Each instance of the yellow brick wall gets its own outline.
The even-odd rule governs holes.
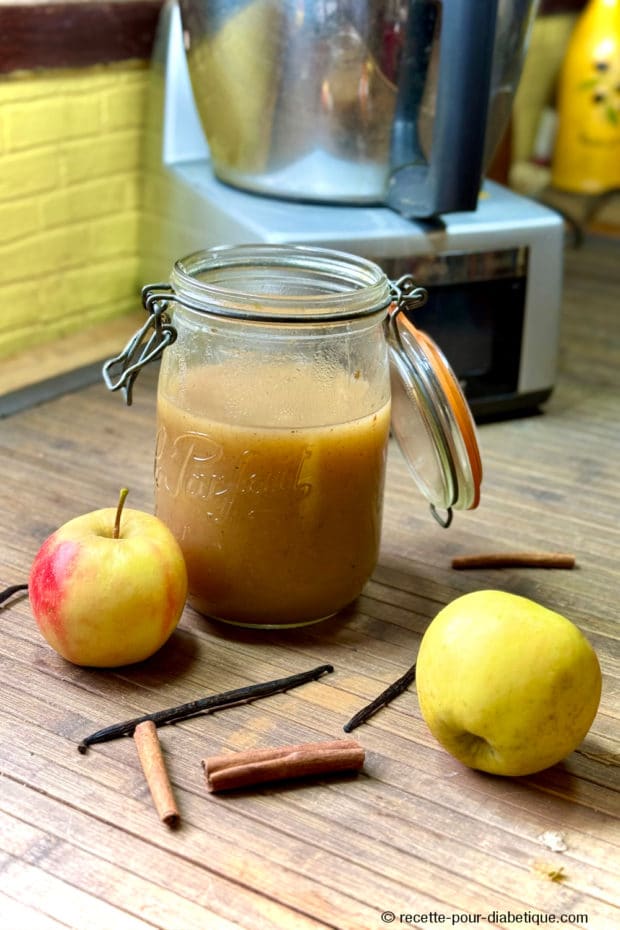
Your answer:
[[[15,73],[0,80],[0,358],[136,308],[139,303],[138,256],[139,190],[142,136],[145,118],[148,66],[140,61],[80,69]]]

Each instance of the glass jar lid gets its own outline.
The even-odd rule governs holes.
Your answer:
[[[408,277],[394,285],[396,300],[389,313],[389,349],[392,401],[392,431],[418,486],[429,502],[434,516],[444,527],[451,523],[453,509],[474,509],[479,504],[482,466],[473,417],[454,372],[440,349],[428,334],[417,328],[405,314],[405,309],[423,305],[427,294],[421,287],[413,290],[414,282]],[[440,515],[440,510],[446,511],[446,516]]]

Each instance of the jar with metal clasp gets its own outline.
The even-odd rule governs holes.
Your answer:
[[[447,527],[455,510],[477,506],[482,472],[474,424],[458,382],[434,341],[415,327],[406,313],[425,302],[427,293],[408,276],[394,284],[375,263],[346,253],[314,247],[258,244],[215,248],[195,253],[174,263],[169,284],[147,286],[142,293],[148,319],[122,353],[104,365],[104,377],[110,390],[123,389],[130,404],[134,379],[145,362],[162,357],[158,383],[155,467],[155,511],[177,537],[187,562],[191,605],[207,616],[246,627],[279,628],[306,625],[334,615],[359,595],[378,561],[388,440],[391,430],[436,518]]]

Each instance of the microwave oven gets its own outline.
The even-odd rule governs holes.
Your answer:
[[[426,305],[413,311],[412,321],[436,340],[458,377],[475,418],[480,421],[534,410],[550,396],[555,383],[558,354],[563,272],[564,222],[558,213],[495,182],[484,182],[476,211],[450,214],[428,221],[406,219],[387,207],[323,205],[281,201],[233,189],[217,180],[203,159],[164,166],[166,197],[148,198],[142,245],[144,283],[166,279],[175,260],[191,252],[215,245],[260,242],[308,244],[352,252],[377,262],[393,281],[408,273],[429,293]]]
[[[460,381],[476,419],[534,409],[548,398],[554,386],[559,342],[564,224],[558,213],[495,182],[484,182],[474,211],[443,214],[430,220],[410,219],[384,205],[307,203],[264,196],[235,188],[218,180],[211,165],[210,153],[192,91],[183,44],[183,35],[177,8],[156,46],[150,86],[144,163],[140,247],[142,284],[167,280],[174,260],[211,246],[258,242],[323,246],[359,254],[378,263],[393,281],[408,272],[428,291],[428,304],[415,310],[415,324],[429,332],[443,350]],[[317,163],[311,159],[306,170],[321,171],[321,178],[335,168],[331,161]]]

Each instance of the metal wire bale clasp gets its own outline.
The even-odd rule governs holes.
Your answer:
[[[122,390],[128,407],[132,404],[132,391],[134,382],[141,369],[149,363],[158,359],[166,347],[176,341],[177,333],[166,312],[167,306],[174,297],[174,292],[171,286],[165,283],[160,283],[145,286],[141,293],[143,305],[149,315],[145,323],[134,335],[119,354],[104,363],[102,373],[105,384],[110,391]]]

